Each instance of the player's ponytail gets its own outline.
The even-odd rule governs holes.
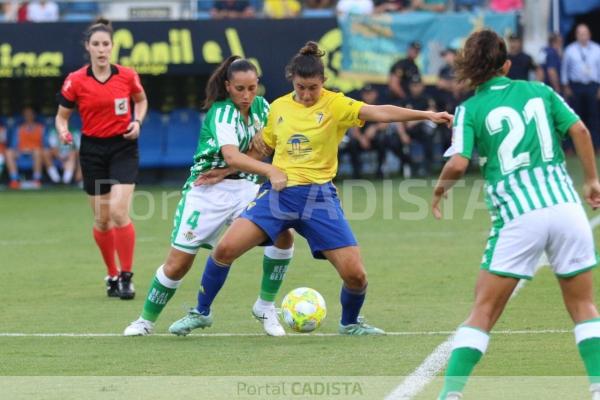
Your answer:
[[[466,82],[472,89],[496,76],[499,75],[508,57],[506,45],[503,39],[493,31],[485,29],[474,33],[469,36],[463,48],[458,54],[455,61],[455,66],[458,82]]]
[[[85,42],[89,42],[92,35],[96,32],[104,32],[108,33],[112,40],[113,33],[113,29],[111,24],[109,20],[105,18],[100,17],[93,22],[84,33],[84,38]]]
[[[206,109],[210,108],[214,102],[226,99],[229,95],[226,89],[225,82],[231,79],[234,73],[239,72],[253,71],[258,75],[257,67],[249,61],[238,56],[235,55],[228,58],[220,64],[218,68],[212,74],[208,81],[205,92],[206,97],[203,106]]]
[[[325,76],[324,69],[324,65],[322,59],[325,55],[325,52],[321,50],[316,42],[308,41],[290,61],[286,68],[286,79],[291,80],[295,75],[304,78],[311,78],[317,76],[321,77],[324,81]]]

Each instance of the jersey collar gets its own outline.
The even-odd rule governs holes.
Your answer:
[[[115,75],[119,74],[119,70],[118,69],[115,65],[111,64],[110,65],[110,69],[111,73],[107,80],[103,82],[99,81],[95,76],[93,72],[91,64],[87,67],[86,75],[91,77],[99,83],[101,84],[105,84],[111,79],[113,75]]]
[[[476,90],[476,93],[489,90],[493,87],[496,86],[502,86],[510,84],[512,80],[504,76],[498,76],[493,78],[478,86]]]

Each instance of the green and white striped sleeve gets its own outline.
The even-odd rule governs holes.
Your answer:
[[[456,108],[454,119],[452,141],[451,147],[444,153],[444,157],[450,157],[456,154],[459,154],[468,159],[471,159],[474,145],[474,140],[475,134],[472,121],[469,117],[466,106],[462,105]]]
[[[215,132],[215,136],[217,140],[219,148],[226,145],[234,145],[240,147],[239,139],[236,131],[236,127],[238,118],[238,112],[234,107],[229,104],[227,104],[217,109],[215,116],[214,126]]]

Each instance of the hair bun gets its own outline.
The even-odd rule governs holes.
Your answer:
[[[105,25],[109,27],[111,26],[111,22],[107,19],[103,17],[99,17],[94,21],[93,25]]]
[[[323,57],[326,53],[320,49],[319,48],[317,43],[313,41],[309,41],[299,50],[299,54],[302,55],[306,56]]]

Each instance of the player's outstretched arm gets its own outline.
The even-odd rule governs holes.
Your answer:
[[[453,121],[453,115],[446,112],[420,111],[391,105],[368,105],[366,104],[361,107],[358,118],[364,121],[385,122],[404,122],[418,120],[429,120],[437,124],[447,124],[449,127]]]
[[[441,199],[447,197],[447,193],[464,174],[468,167],[469,159],[457,154],[451,157],[449,161],[444,165],[434,189],[432,203],[432,210],[433,214],[436,219],[442,219],[442,214],[440,208]]]
[[[576,153],[582,165],[584,173],[584,196],[587,203],[595,209],[600,207],[600,184],[598,180],[597,169],[594,151],[594,147],[589,130],[580,120],[571,126],[568,132],[573,141]]]

